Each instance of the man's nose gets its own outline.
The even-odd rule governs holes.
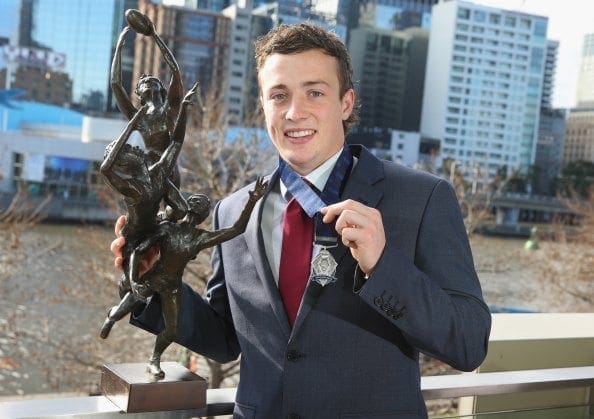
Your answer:
[[[306,106],[301,98],[293,97],[289,105],[286,115],[285,114],[286,119],[294,121],[306,118],[307,114]]]

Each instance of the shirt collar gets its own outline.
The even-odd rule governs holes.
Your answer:
[[[311,172],[304,177],[307,181],[317,188],[320,192],[323,190],[335,164],[340,156],[342,152],[342,147],[340,150]],[[287,197],[287,188],[279,178],[280,182],[280,190],[282,196]]]

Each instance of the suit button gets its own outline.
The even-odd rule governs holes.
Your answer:
[[[299,360],[302,356],[298,351],[294,350],[290,350],[288,351],[287,352],[286,357],[288,361],[295,362]]]

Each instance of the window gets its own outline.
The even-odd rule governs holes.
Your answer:
[[[467,20],[470,16],[470,10],[465,8],[459,8],[457,14],[459,19]]]
[[[486,18],[486,16],[485,12],[479,10],[475,10],[474,13],[474,21],[479,22],[485,22]]]
[[[23,171],[24,157],[22,153],[13,153],[13,178],[14,182],[22,180]]]
[[[501,20],[501,19],[500,15],[496,14],[490,14],[489,17],[489,22],[492,24],[499,24]]]
[[[533,33],[535,37],[543,39],[546,37],[547,29],[547,21],[545,20],[539,20],[535,21],[534,26]]]
[[[515,27],[516,23],[516,18],[511,16],[506,16],[504,20],[504,25],[508,27]]]

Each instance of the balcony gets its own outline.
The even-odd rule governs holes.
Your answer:
[[[594,419],[594,313],[577,314],[495,314],[488,356],[478,371],[462,374],[422,377],[421,387],[425,400],[459,398],[457,415],[434,415],[433,418],[486,418],[490,419],[543,418],[569,418]],[[25,400],[0,403],[0,418],[110,418],[121,417],[120,409],[104,396]],[[235,388],[207,390],[207,407],[201,409],[146,413],[126,414],[131,418],[182,418],[206,416],[223,416],[232,414],[234,404]]]

